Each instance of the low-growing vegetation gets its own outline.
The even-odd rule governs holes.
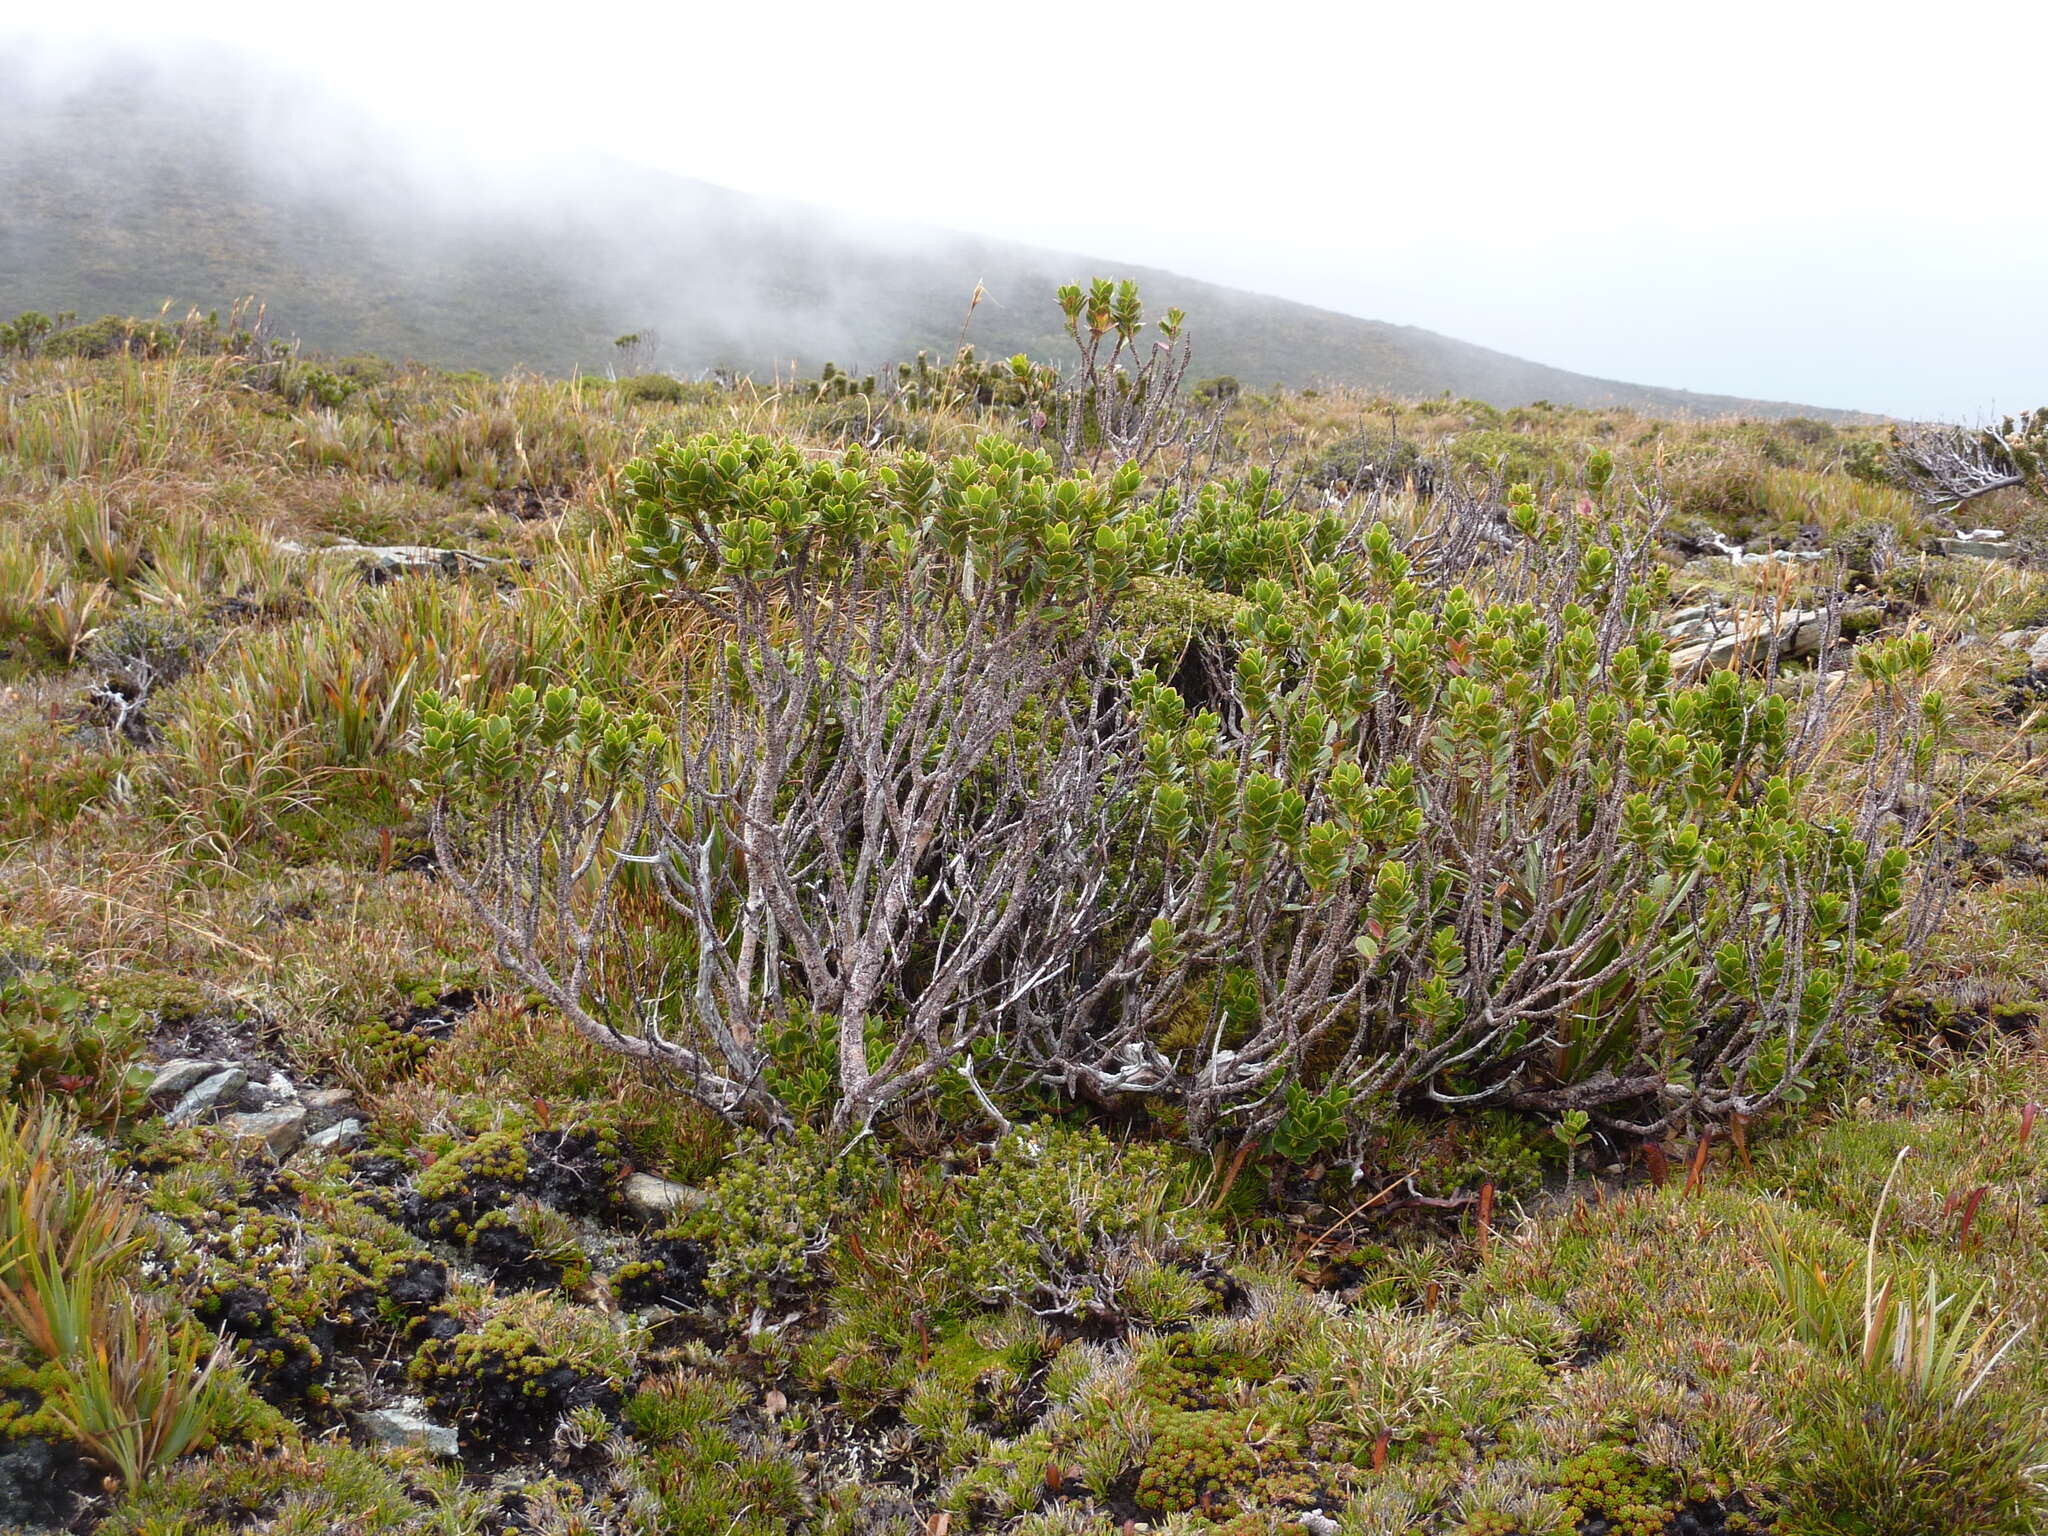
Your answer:
[[[1134,289],[1100,282],[1060,292],[1072,365],[960,355],[763,386],[631,371],[621,380],[456,375],[276,347],[247,316],[140,323],[22,316],[0,338],[0,1524],[116,1532],[712,1532],[738,1536],[1116,1536],[1125,1532],[1492,1536],[2034,1532],[2048,1522],[2041,1019],[2048,966],[2048,813],[2037,716],[2048,678],[2039,419],[1937,432],[1261,391],[1193,373],[1200,319],[1149,322]]]

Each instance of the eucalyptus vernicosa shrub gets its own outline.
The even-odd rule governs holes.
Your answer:
[[[1897,982],[1906,961],[1890,938],[1905,895],[1906,854],[1877,846],[1906,774],[1931,751],[1940,709],[1915,702],[1933,653],[1923,637],[1865,649],[1856,670],[1875,693],[1862,759],[1825,787],[1811,781],[1837,692],[1816,690],[1803,710],[1786,691],[1727,670],[1695,682],[1674,678],[1669,644],[1653,624],[1650,528],[1619,517],[1546,517],[1525,497],[1508,511],[1520,548],[1489,566],[1449,557],[1474,583],[1447,584],[1376,525],[1349,556],[1315,565],[1292,581],[1261,573],[1246,585],[1222,696],[1200,710],[1149,671],[1130,690],[1141,733],[1123,853],[1147,895],[1121,948],[1066,994],[1025,999],[1017,1031],[1023,1056],[1097,1098],[1153,1094],[1183,1107],[1197,1137],[1232,1121],[1259,1129],[1299,1117],[1313,1101],[1274,1092],[1294,1083],[1341,1102],[1417,1093],[1446,1104],[1603,1111],[1609,1124],[1649,1134],[1701,1117],[1758,1113],[1798,1093],[1843,1019]]]
[[[860,425],[870,446],[889,435],[888,411],[925,412],[970,406],[1002,408],[1034,444],[1054,452],[1061,470],[1125,466],[1185,476],[1217,435],[1222,412],[1236,392],[1182,390],[1192,353],[1182,310],[1170,309],[1150,324],[1136,283],[1099,279],[1059,287],[1056,295],[1066,333],[1075,348],[1067,369],[1023,355],[981,360],[971,346],[962,346],[948,365],[935,365],[924,352],[889,374],[854,376],[827,362],[818,380],[797,387],[816,402],[861,402],[867,409],[845,422]]]
[[[1731,671],[1680,679],[1655,619],[1660,593],[1650,519],[1597,507],[1453,506],[1401,535],[1337,511],[1290,506],[1267,475],[1144,498],[1137,473],[1059,480],[1047,455],[991,440],[969,458],[806,461],[792,449],[744,438],[668,444],[630,467],[630,557],[648,590],[694,625],[698,662],[672,719],[620,713],[569,689],[517,691],[489,709],[436,699],[423,709],[438,856],[513,970],[592,1037],[669,1067],[720,1113],[774,1127],[793,1118],[771,1088],[777,1023],[803,1018],[831,1031],[839,1125],[854,1128],[971,1064],[1101,1101],[1156,1101],[1196,1140],[1359,1115],[1392,1096],[1594,1115],[1641,1133],[1777,1104],[1799,1093],[1844,1022],[1897,980],[1907,871],[1894,808],[1935,747],[1940,703],[1922,692],[1932,647],[1912,637],[1859,650],[1854,675],[1801,693]],[[1162,591],[1204,592],[1201,685],[1183,697],[1132,616]]]
[[[1052,396],[1042,427],[1058,442],[1063,466],[1148,465],[1169,448],[1188,458],[1215,432],[1219,402],[1199,402],[1182,395],[1182,384],[1193,355],[1180,309],[1170,309],[1155,323],[1156,337],[1149,336],[1137,284],[1096,278],[1087,285],[1063,285],[1056,294],[1068,335],[1075,345],[1078,361],[1064,389]]]
[[[835,1031],[839,1121],[857,1126],[954,1065],[969,1044],[1063,966],[1110,876],[1087,829],[1116,773],[1117,739],[1083,670],[1098,657],[1115,596],[1165,559],[1166,535],[1129,469],[1099,480],[1055,479],[1047,456],[995,440],[946,465],[915,454],[878,466],[856,452],[823,464],[760,438],[702,439],[659,447],[625,473],[634,508],[629,557],[649,589],[702,624],[703,650],[670,740],[652,740],[645,719],[620,720],[565,690],[520,693],[489,715],[438,699],[425,711],[425,753],[447,787],[433,819],[438,851],[515,970],[589,1035],[677,1069],[721,1113],[780,1125],[788,1116],[769,1090],[762,1020],[785,1009],[787,986]]]

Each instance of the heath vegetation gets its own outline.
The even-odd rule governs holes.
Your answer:
[[[2033,1532],[2048,1521],[2042,1011],[2048,980],[2048,799],[2037,718],[2048,689],[2048,507],[2041,412],[1983,428],[1723,420],[1296,390],[1198,374],[1199,317],[1151,319],[1127,283],[1060,291],[1069,361],[954,356],[770,384],[647,373],[645,338],[621,338],[626,378],[495,377],[300,354],[247,315],[133,322],[24,315],[0,331],[0,1524],[121,1532],[710,1532],[741,1536],[1114,1536],[1123,1532],[1482,1536]]]

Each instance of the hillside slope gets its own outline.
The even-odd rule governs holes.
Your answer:
[[[988,292],[967,333],[985,352],[1060,357],[1066,346],[1050,296],[1055,285],[1102,272],[1137,278],[1154,305],[1177,304],[1194,317],[1198,375],[1234,374],[1250,386],[1344,384],[1416,398],[1448,393],[1504,406],[1537,401],[1699,415],[1837,413],[1590,378],[1410,327],[1359,318],[1148,269],[929,230],[872,227],[619,162],[583,157],[521,167],[516,186],[445,171],[460,152],[431,155],[329,105],[244,90],[165,89],[153,75],[116,72],[66,94],[36,91],[0,70],[0,303],[0,310],[154,313],[163,303],[212,309],[253,294],[267,302],[271,325],[328,352],[374,352],[451,365],[564,370],[607,366],[618,333],[658,330],[662,368],[812,369],[827,359],[862,368],[956,345],[977,282]]]

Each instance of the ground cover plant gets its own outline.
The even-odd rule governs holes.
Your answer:
[[[2044,1524],[2042,993],[2048,970],[2048,817],[2040,773],[2048,602],[2032,416],[1983,433],[1395,401],[1199,378],[1199,317],[1150,320],[1134,290],[1093,282],[1057,296],[1074,364],[959,356],[795,382],[494,378],[299,355],[235,323],[15,325],[0,379],[0,1524],[122,1531],[1065,1533],[2029,1532]]]

